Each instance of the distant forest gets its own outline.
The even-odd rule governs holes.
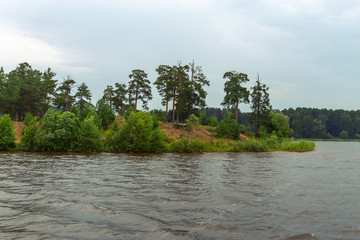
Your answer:
[[[275,112],[280,112],[289,117],[290,128],[294,130],[293,137],[298,138],[314,138],[329,139],[333,138],[350,139],[360,139],[360,110],[355,111],[339,110],[334,110],[311,108],[288,108],[290,109],[279,110],[275,110]],[[225,109],[217,108],[205,108],[202,112],[206,114],[207,119],[214,115],[219,121],[224,117]],[[254,131],[255,128],[250,120],[250,113],[239,113],[238,118],[238,123],[246,126],[250,130]]]

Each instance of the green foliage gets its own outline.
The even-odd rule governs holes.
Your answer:
[[[216,136],[222,138],[228,138],[236,140],[240,138],[240,127],[236,121],[236,120],[232,118],[230,113],[228,112],[227,116],[222,120],[220,122],[216,130]]]
[[[22,130],[21,143],[19,147],[22,150],[27,151],[31,151],[35,150],[39,132],[39,128],[36,124],[37,122],[37,118],[33,117],[31,113],[29,113],[25,115],[24,123],[26,127]]]
[[[193,114],[191,114],[189,118],[189,119],[186,120],[187,125],[186,127],[188,131],[190,131],[194,128],[198,128],[199,126],[199,118],[197,117]]]
[[[164,132],[160,131],[158,127],[153,128],[156,124],[154,124],[153,120],[150,113],[141,112],[135,113],[133,111],[117,133],[113,136],[112,143],[112,149],[119,152],[160,152],[166,150],[165,139],[166,141],[166,136]]]
[[[281,150],[286,151],[303,152],[307,151],[311,151],[315,149],[315,144],[314,142],[302,140],[298,141],[287,140],[283,142],[281,146]]]
[[[80,112],[81,111],[82,111],[85,106],[90,103],[92,95],[87,85],[84,82],[78,87],[77,92],[75,95],[75,97],[77,100],[76,104]]]
[[[37,118],[32,115],[31,113],[27,113],[24,119],[24,123],[26,126],[33,125],[37,122]]]
[[[209,118],[209,126],[216,127],[217,127],[219,123],[218,124],[218,119],[217,118],[213,116],[214,117]]]
[[[54,100],[54,103],[56,106],[64,111],[68,111],[74,102],[75,100],[75,96],[71,94],[73,88],[76,82],[69,76],[68,76],[66,80],[63,81],[61,85],[57,88],[57,91],[56,96]]]
[[[339,135],[340,138],[343,139],[348,139],[348,135],[347,131],[343,130],[342,130]]]
[[[150,82],[147,78],[149,76],[143,70],[137,69],[132,71],[132,74],[129,75],[130,80],[128,90],[129,95],[131,96],[131,100],[128,102],[130,102],[134,101],[133,107],[134,105],[135,112],[137,112],[137,101],[140,100],[142,101],[142,106],[144,109],[148,109],[147,105],[148,101],[152,99],[152,96]]]
[[[115,120],[115,115],[110,107],[110,105],[104,102],[106,101],[102,100],[99,100],[97,104],[97,113],[99,118],[101,122],[101,126],[103,129],[107,129],[110,124]]]
[[[225,96],[223,102],[221,103],[222,105],[227,107],[228,108],[232,107],[235,108],[236,113],[235,114],[235,118],[237,122],[238,120],[238,107],[239,103],[249,103],[249,94],[250,94],[246,87],[242,86],[249,81],[247,74],[241,73],[239,73],[235,71],[229,71],[231,72],[226,72],[223,77],[225,79],[229,79],[229,80],[225,82],[224,87]]]
[[[15,147],[15,133],[13,129],[12,122],[10,117],[8,114],[3,116],[0,119],[0,150],[9,150]]]
[[[171,144],[169,148],[169,149],[171,152],[186,153],[203,152],[205,148],[205,144],[198,139],[192,140],[189,139],[183,136],[181,136],[180,139],[172,143]]]
[[[81,124],[79,132],[78,141],[76,148],[76,150],[81,151],[85,151],[90,152],[97,151],[99,150],[101,146],[101,142],[100,131],[96,124],[94,116],[90,116],[90,117],[85,119]]]
[[[293,134],[293,131],[294,130],[290,129],[289,122],[289,117],[279,112],[280,113],[276,113],[270,110],[269,115],[270,120],[269,124],[269,128],[270,132],[273,132],[274,131],[278,137],[282,138],[286,138]]]
[[[234,145],[234,151],[237,152],[267,152],[269,149],[265,141],[258,139],[249,138],[244,141],[239,141],[235,144]]]
[[[256,133],[256,137],[260,137],[259,130],[262,125],[266,125],[266,124],[268,120],[269,112],[271,109],[270,101],[268,92],[269,88],[264,84],[260,84],[259,74],[257,77],[256,84],[250,89],[252,89],[251,96],[251,107],[252,111],[251,118],[252,120],[255,124],[257,130]]]
[[[41,151],[55,151],[55,152],[75,150],[79,135],[80,123],[77,117],[73,113],[67,112],[55,112],[52,110],[48,110],[40,124],[40,130],[37,149]]]
[[[113,97],[113,106],[115,110],[119,115],[119,116],[123,116],[125,112],[125,111],[128,107],[128,103],[129,99],[126,97],[128,93],[128,91],[126,87],[126,84],[115,83],[115,88],[113,92],[114,96]]]
[[[39,134],[39,130],[38,126],[34,123],[28,125],[23,129],[21,139],[21,143],[19,147],[21,150],[28,151],[33,151],[37,149],[37,143]]]

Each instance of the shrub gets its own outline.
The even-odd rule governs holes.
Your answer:
[[[80,125],[78,118],[71,112],[54,112],[52,109],[48,110],[40,124],[40,130],[39,137],[37,142],[37,146],[38,150],[43,151],[67,151],[74,150],[78,140]]]
[[[39,130],[38,126],[34,123],[32,124],[27,126],[23,129],[21,139],[21,143],[19,147],[21,150],[28,151],[32,151],[36,150],[37,142],[39,134]]]
[[[169,148],[171,152],[186,153],[203,152],[205,148],[205,144],[198,139],[192,140],[182,136],[180,139],[175,142],[172,143]]]
[[[198,128],[199,126],[199,118],[197,117],[193,114],[191,114],[189,118],[186,120],[187,126],[188,127],[186,127],[188,131],[190,131],[194,128]]]
[[[13,148],[15,148],[15,132],[13,128],[11,119],[9,115],[7,114],[0,118],[0,150],[9,150]]]
[[[125,122],[117,133],[113,136],[112,143],[112,147],[115,151],[122,152],[160,152],[166,150],[165,140],[166,142],[166,136],[164,132],[159,130],[157,121],[155,125],[152,118],[149,113],[141,112],[136,113],[132,112],[129,117]]]
[[[342,139],[348,139],[348,133],[344,130],[340,132],[339,137]]]
[[[216,127],[218,126],[218,119],[217,118],[213,116],[213,118],[212,116],[209,120],[209,126]]]
[[[228,138],[235,139],[233,140],[238,140],[240,137],[240,127],[236,121],[237,120],[230,118],[232,117],[228,117],[222,120],[221,120],[217,128],[216,133],[217,137]]]
[[[82,122],[80,127],[78,141],[77,145],[76,150],[81,151],[97,151],[100,149],[101,143],[100,131],[96,124],[93,116],[87,118]]]

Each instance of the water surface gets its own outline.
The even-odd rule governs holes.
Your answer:
[[[149,155],[101,154],[82,155],[74,154],[0,153],[0,239],[185,239],[282,239],[302,233],[312,233],[321,239],[360,239],[360,143],[318,142],[316,151],[305,153],[289,153],[285,152],[265,153],[209,153],[192,155],[170,154]]]

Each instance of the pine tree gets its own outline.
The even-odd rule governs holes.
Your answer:
[[[248,77],[247,75],[243,73],[239,73],[235,71],[230,71],[232,72],[226,72],[223,77],[225,79],[229,79],[229,80],[225,82],[224,89],[226,95],[225,96],[223,102],[220,104],[229,108],[230,106],[235,107],[235,112],[236,110],[235,117],[237,123],[238,121],[238,107],[239,103],[249,103],[249,92],[246,87],[241,86],[249,81]]]
[[[112,92],[114,93],[113,100],[113,106],[117,113],[121,116],[123,116],[128,105],[127,106],[128,100],[128,98],[126,97],[128,93],[128,91],[126,88],[126,84],[115,83],[115,90]]]
[[[128,98],[132,99],[133,96],[134,98],[134,108],[135,114],[137,111],[137,104],[138,100],[142,100],[142,106],[144,109],[148,109],[147,105],[148,101],[152,99],[152,96],[150,82],[147,78],[148,76],[143,70],[137,69],[132,71],[132,74],[129,75],[130,80],[128,90],[130,96],[132,96]]]
[[[251,96],[251,107],[252,111],[251,116],[252,121],[255,123],[256,129],[256,136],[258,139],[259,135],[259,129],[261,125],[267,122],[269,117],[269,113],[271,110],[270,100],[268,91],[269,89],[265,84],[261,84],[260,82],[259,75],[257,75],[257,79],[255,84],[256,85],[251,88],[252,89]]]
[[[79,109],[79,111],[82,111],[86,105],[86,104],[90,103],[92,95],[86,84],[84,82],[78,87],[77,92],[75,95],[75,97],[78,101],[77,102],[77,106]]]
[[[61,85],[57,88],[58,94],[57,92],[56,97],[54,101],[55,105],[60,108],[64,111],[68,111],[73,103],[75,99],[76,98],[72,95],[71,94],[72,89],[76,83],[69,75],[66,80],[63,81]]]

